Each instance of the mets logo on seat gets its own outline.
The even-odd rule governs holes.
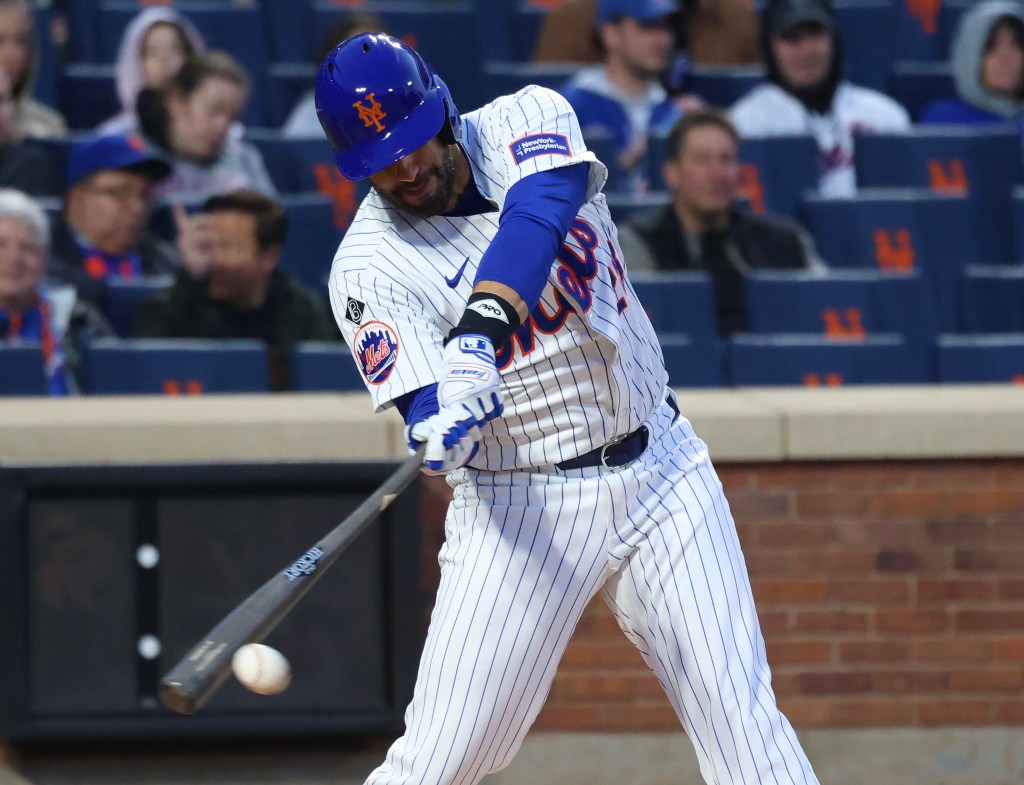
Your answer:
[[[353,351],[363,375],[371,385],[379,385],[386,381],[394,369],[399,349],[397,333],[391,326],[379,321],[371,321],[362,327],[356,334],[353,341]]]
[[[363,121],[366,128],[374,126],[376,131],[380,132],[385,130],[385,126],[380,121],[388,115],[383,111],[381,104],[375,100],[375,93],[368,93],[366,98],[351,104],[357,110],[359,119]],[[364,105],[363,100],[369,103]]]

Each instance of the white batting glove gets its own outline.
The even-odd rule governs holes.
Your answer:
[[[490,338],[477,334],[459,335],[449,341],[444,352],[445,367],[438,389],[438,401],[442,409],[448,408],[461,412],[464,408],[479,426],[501,415],[503,410],[500,376],[495,363],[495,351]]]
[[[406,436],[410,453],[415,453],[419,442],[426,444],[423,461],[424,473],[432,475],[445,474],[455,469],[465,466],[476,454],[481,434],[474,418],[464,409],[460,411],[450,408],[442,408],[437,414],[406,427]]]

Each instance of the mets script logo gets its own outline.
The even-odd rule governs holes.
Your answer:
[[[395,367],[399,346],[396,331],[390,326],[378,321],[370,321],[355,334],[353,349],[362,372],[367,381],[373,385],[379,385],[386,381]]]
[[[362,100],[356,102],[352,105],[358,112],[359,119],[363,121],[366,128],[374,126],[377,132],[385,130],[385,126],[380,121],[387,116],[380,105],[375,99],[375,94],[371,93],[366,96],[367,105],[364,105]]]
[[[289,581],[293,581],[301,577],[311,575],[316,571],[320,559],[324,556],[324,552],[319,547],[314,546],[293,563],[294,564],[284,570],[284,574]]]

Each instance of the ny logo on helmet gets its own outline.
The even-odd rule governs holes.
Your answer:
[[[385,126],[380,121],[387,116],[380,105],[375,99],[375,94],[371,93],[366,96],[366,100],[370,104],[367,106],[360,100],[351,105],[357,110],[359,118],[363,121],[366,128],[370,128],[372,124],[378,132],[385,130]]]

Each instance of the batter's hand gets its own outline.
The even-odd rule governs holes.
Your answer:
[[[438,389],[438,401],[442,410],[447,408],[459,413],[465,410],[479,426],[501,415],[503,410],[500,376],[495,363],[495,351],[490,338],[477,334],[467,334],[453,337],[445,347],[444,356],[445,366]]]
[[[424,473],[432,475],[444,474],[466,465],[476,453],[481,435],[475,419],[470,416],[465,409],[460,411],[442,407],[437,414],[406,427],[406,437],[411,454],[415,453],[419,443],[426,443],[423,462]]]

